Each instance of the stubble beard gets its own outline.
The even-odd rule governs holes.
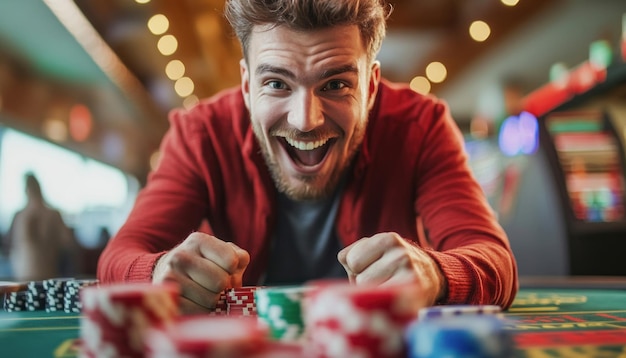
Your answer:
[[[347,156],[342,159],[333,169],[325,183],[321,182],[324,180],[317,175],[300,175],[295,178],[299,183],[298,185],[290,185],[289,180],[283,173],[279,165],[270,154],[269,144],[265,142],[264,134],[262,128],[253,120],[252,125],[254,133],[259,143],[264,158],[276,187],[279,192],[283,193],[292,200],[297,201],[313,201],[329,197],[333,194],[343,176],[351,166],[351,163],[359,149],[365,135],[367,121],[362,121],[357,124],[354,134],[348,148]]]

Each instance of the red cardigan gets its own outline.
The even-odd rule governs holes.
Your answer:
[[[405,86],[383,80],[367,128],[367,133],[342,197],[336,220],[337,235],[345,246],[375,233],[393,231],[424,247],[440,266],[448,282],[448,295],[444,303],[498,304],[506,308],[510,305],[518,289],[516,264],[505,233],[496,220],[468,166],[461,133],[450,115],[445,104],[431,97],[417,94]],[[125,281],[149,281],[156,258],[183,240],[205,220],[210,226],[206,230],[221,239],[233,242],[250,253],[251,261],[244,275],[244,285],[256,285],[267,264],[269,242],[276,216],[274,211],[276,191],[252,129],[239,87],[224,91],[187,111],[174,111],[170,117],[170,127],[162,142],[160,164],[149,176],[126,222],[106,247],[99,260],[98,277],[102,282]]]

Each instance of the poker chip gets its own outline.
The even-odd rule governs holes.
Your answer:
[[[209,313],[209,315],[213,316],[217,315],[219,316],[228,314],[228,306],[226,294],[226,291],[222,291],[219,295],[215,306]]]
[[[4,310],[9,312],[13,312],[26,311],[27,309],[27,299],[28,291],[13,291],[5,293],[4,302]]]
[[[20,282],[6,281],[0,281],[0,298],[2,298],[2,308],[6,311],[13,312],[18,311],[22,311],[26,309],[27,291],[27,283]]]
[[[263,352],[258,354],[253,357],[255,358],[300,358],[305,357],[302,344],[293,342],[287,342],[281,341],[271,340],[266,343],[267,347]]]
[[[476,315],[501,315],[502,310],[500,306],[496,305],[441,305],[439,306],[425,307],[419,310],[418,317],[421,320],[425,320],[435,318],[454,316],[469,315],[475,316]]]
[[[46,312],[60,312],[64,311],[65,287],[66,283],[75,279],[73,278],[51,278],[49,279],[43,280],[43,286],[45,290],[46,294],[45,309]]]
[[[254,317],[227,317],[191,316],[180,318],[167,325],[151,328],[146,335],[146,357],[159,358],[212,358],[235,358],[258,357],[258,354],[264,352],[267,346],[267,330],[262,327]]]
[[[485,358],[507,358],[512,357],[514,345],[511,332],[505,328],[505,321],[496,315],[450,315],[437,317],[426,320],[416,320],[407,328],[405,338],[408,349],[408,358],[432,358],[439,357],[472,358],[476,357]]]
[[[64,291],[64,311],[67,313],[80,313],[82,309],[82,305],[80,299],[80,291],[86,287],[97,286],[100,282],[96,279],[80,279],[78,280],[72,280],[65,282]]]
[[[311,287],[301,286],[287,286],[285,287],[266,287],[255,291],[256,304],[259,321],[264,324],[269,328],[272,338],[281,341],[291,342],[300,341],[304,334],[305,330],[304,321],[302,315],[302,303],[306,292]]]
[[[46,290],[42,281],[32,281],[28,283],[26,309],[29,311],[35,311],[44,310],[46,306],[47,296]]]
[[[397,357],[405,357],[404,333],[405,329],[417,316],[418,310],[424,306],[419,287],[412,285],[375,286],[369,285],[330,284],[317,287],[306,293],[304,313],[307,333],[306,351],[309,357],[370,357],[374,358]]]
[[[127,283],[118,283],[84,287],[80,292],[80,298],[82,305],[82,313],[80,326],[81,350],[81,357],[142,357],[145,348],[144,343],[146,332],[153,327],[171,323],[179,316],[178,301],[180,292],[178,286],[173,284]]]
[[[260,287],[256,286],[243,286],[245,287],[232,288],[225,291],[226,300],[228,315],[237,316],[256,316],[257,314],[254,293]]]

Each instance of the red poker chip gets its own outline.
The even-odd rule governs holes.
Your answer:
[[[402,357],[406,354],[403,339],[403,332],[424,305],[420,299],[419,288],[412,285],[390,286],[357,285],[343,284],[316,285],[312,290],[306,292],[304,315],[307,332],[307,354],[314,357],[346,357],[368,352],[368,357]]]
[[[162,325],[172,321],[179,315],[178,306],[179,288],[173,284],[125,283],[85,287],[80,293],[83,312],[80,327],[80,333],[82,353],[85,357],[98,356],[109,356],[142,357],[144,349],[144,336],[149,328]]]
[[[230,317],[211,317],[198,315],[182,317],[173,323],[159,328],[150,329],[146,336],[146,357],[175,357],[180,356],[191,357],[245,357],[262,353],[267,349],[268,339],[268,331],[259,324],[256,319],[242,317],[238,318]]]

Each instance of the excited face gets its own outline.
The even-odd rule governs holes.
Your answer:
[[[380,77],[379,63],[369,61],[357,26],[345,26],[301,32],[282,27],[257,26],[251,37],[248,52],[248,62],[241,60],[242,89],[246,105],[250,111],[253,128],[278,189],[294,200],[312,200],[324,197],[333,192],[363,140],[369,110],[373,104]]]

